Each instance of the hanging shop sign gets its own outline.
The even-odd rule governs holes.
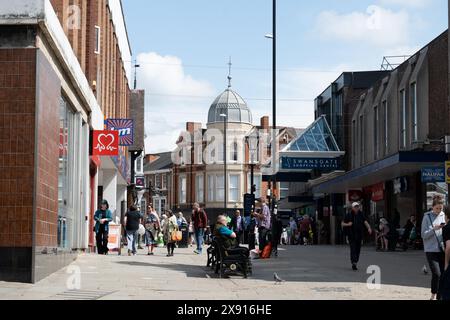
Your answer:
[[[339,159],[315,158],[301,158],[281,157],[281,166],[283,170],[338,170],[340,166]]]
[[[92,150],[92,156],[119,156],[119,131],[93,131]]]
[[[403,178],[398,178],[393,180],[394,190],[394,194],[400,194],[405,192],[408,191],[408,179],[405,177],[401,177]]]
[[[429,183],[444,182],[446,181],[446,177],[445,168],[443,167],[424,167],[426,168],[422,168],[422,183]]]
[[[119,144],[121,146],[132,146],[134,143],[134,120],[130,119],[108,119],[106,122],[106,129],[112,131],[118,131],[119,133],[119,139],[120,137]]]
[[[145,186],[145,177],[143,176],[139,176],[135,177],[135,183],[136,187],[144,188]]]
[[[450,184],[450,163],[448,160],[445,165],[445,180],[447,184]]]
[[[363,192],[359,190],[350,190],[348,193],[348,198],[349,202],[357,202],[362,200],[363,198]]]

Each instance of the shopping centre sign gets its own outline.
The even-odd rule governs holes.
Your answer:
[[[94,131],[93,134],[92,156],[119,156],[119,131]]]
[[[326,158],[303,158],[281,157],[281,168],[284,170],[338,170],[340,166],[340,161],[336,158],[332,159]]]

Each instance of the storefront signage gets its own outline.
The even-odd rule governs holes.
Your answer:
[[[446,177],[445,168],[443,167],[425,167],[427,168],[422,168],[422,183],[446,182]]]
[[[363,198],[363,192],[359,190],[351,190],[348,192],[348,196],[349,202],[357,202],[362,200]]]
[[[340,166],[339,159],[315,158],[301,158],[281,157],[281,165],[283,170],[338,170]]]
[[[448,161],[447,160],[445,167],[445,177],[446,175],[445,179],[447,184],[450,184],[450,162]]]
[[[370,192],[371,194],[371,200],[374,202],[378,202],[384,200],[385,183],[380,183],[367,188],[366,192]]]
[[[107,130],[114,131],[118,131],[119,133],[120,140],[119,142],[120,146],[132,146],[134,143],[134,121],[131,119],[110,119],[106,121],[106,126]]]
[[[145,177],[143,176],[139,176],[135,178],[135,183],[136,187],[140,187],[144,188],[145,186]]]
[[[119,156],[119,131],[94,131],[93,135],[92,156]]]
[[[400,194],[405,192],[408,191],[408,181],[406,177],[401,177],[403,178],[398,178],[393,180],[394,190],[394,194]]]

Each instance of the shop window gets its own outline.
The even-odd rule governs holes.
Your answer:
[[[181,177],[180,180],[180,187],[179,185],[180,190],[179,195],[180,199],[180,203],[184,204],[185,202],[186,204],[187,194],[186,189],[187,185],[187,181],[186,177]]]

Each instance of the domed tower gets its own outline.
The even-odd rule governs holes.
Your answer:
[[[212,128],[223,129],[224,118],[220,115],[225,115],[230,129],[246,129],[252,127],[252,114],[243,98],[237,93],[231,89],[231,82],[232,78],[230,73],[228,77],[228,88],[216,98],[209,109],[207,127]]]

